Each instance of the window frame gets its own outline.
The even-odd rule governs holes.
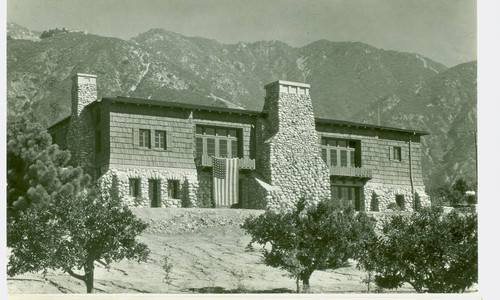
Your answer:
[[[181,199],[180,190],[181,192],[181,187],[180,180],[176,180],[170,179],[167,182],[167,197],[171,199]]]
[[[157,149],[163,150],[167,150],[167,134],[166,130],[154,130],[154,148]],[[161,138],[158,140],[159,136]]]
[[[393,146],[392,149],[392,160],[395,161],[401,162],[402,160],[402,147],[398,146]]]
[[[358,145],[359,141],[355,140],[339,138],[334,137],[322,136],[321,139],[321,154],[322,158],[326,164],[330,167],[342,167],[353,168],[358,167],[359,163],[357,161],[356,157],[358,150]],[[335,146],[329,144],[329,140],[335,140]],[[341,159],[345,158],[345,166]],[[335,158],[331,157],[334,152],[335,154]],[[343,143],[347,146],[339,146]],[[354,147],[350,146],[354,143]]]
[[[141,195],[141,179],[139,178],[129,178],[129,196],[134,197],[140,197]]]
[[[219,126],[200,124],[196,124],[195,137],[195,152],[197,157],[201,155],[209,155],[208,145],[213,141],[214,145],[213,155],[216,157],[235,158],[241,158],[242,154],[240,143],[241,129],[239,128]],[[221,141],[225,141],[226,147],[225,156],[221,156]],[[199,151],[199,139],[201,139],[202,152]],[[219,135],[219,132],[225,132],[225,135]],[[206,131],[213,131],[213,135]],[[235,145],[236,151],[233,148]]]
[[[138,146],[141,148],[146,149],[151,149],[151,129],[147,129],[139,128],[139,131],[138,136],[139,142]],[[147,133],[146,139],[143,138],[143,133]]]

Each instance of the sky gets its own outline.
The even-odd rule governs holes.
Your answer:
[[[62,28],[85,30],[95,34],[127,39],[153,28],[161,28],[187,36],[199,36],[217,40],[223,43],[252,42],[262,40],[279,40],[295,47],[300,47],[321,39],[336,41],[360,41],[379,48],[418,53],[451,67],[458,64],[476,59],[477,20],[476,0],[266,0],[73,0],[7,0],[7,21],[16,23],[29,29],[41,31],[57,27]]]

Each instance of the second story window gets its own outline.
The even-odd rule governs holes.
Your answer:
[[[166,131],[156,130],[154,131],[155,139],[155,148],[160,149],[166,150]]]
[[[238,137],[239,135],[238,129],[230,128],[214,127],[212,126],[196,125],[196,154],[198,157],[203,155],[232,158],[240,156],[239,141]]]
[[[139,129],[139,146],[142,147],[150,149],[151,147],[151,131],[146,129]]]
[[[401,148],[402,147],[393,147],[392,150],[393,154],[392,152],[392,160],[398,161],[402,161]]]
[[[356,167],[358,163],[357,162],[357,157],[356,148],[358,142],[350,140],[345,140],[341,139],[322,137],[322,143],[321,148],[323,160],[327,163],[328,166],[349,167]]]

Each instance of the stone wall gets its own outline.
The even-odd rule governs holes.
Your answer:
[[[211,171],[207,170],[198,170],[198,178],[199,186],[197,192],[197,201],[198,207],[214,207],[214,204],[212,200],[212,176]]]
[[[258,184],[262,187],[274,187],[266,192],[273,197],[267,204],[268,208],[292,209],[299,199],[303,198],[312,203],[316,203],[330,197],[330,188],[329,171],[320,156],[320,150],[315,126],[315,122],[312,104],[309,94],[309,85],[282,81],[278,81],[266,86],[266,97],[263,112],[269,116],[257,124],[257,169],[264,184]]]
[[[412,196],[411,187],[406,185],[392,185],[372,183],[370,182],[365,185],[363,190],[365,203],[364,204],[366,211],[389,211],[388,206],[392,203],[396,203],[396,196],[400,195],[404,197],[404,208],[401,210],[408,211],[414,211],[415,204],[414,202],[415,198],[420,201],[419,205],[423,207],[431,205],[429,196],[425,192],[425,188],[422,186],[414,188],[414,193],[419,196]]]
[[[168,169],[156,169],[134,168],[126,169],[110,169],[104,175],[100,177],[98,183],[104,195],[109,195],[114,192],[118,197],[124,200],[127,205],[138,207],[151,207],[151,203],[149,199],[149,179],[160,180],[160,194],[162,207],[197,207],[197,201],[198,181],[196,172],[191,172],[190,170]],[[168,198],[168,180],[178,180],[180,183],[179,193],[180,199]],[[129,179],[140,179],[140,197],[134,197],[129,195]]]

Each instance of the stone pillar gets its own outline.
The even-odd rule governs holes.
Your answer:
[[[303,198],[312,203],[316,203],[321,200],[330,198],[330,183],[329,170],[320,155],[320,148],[318,141],[312,104],[309,92],[310,85],[279,80],[265,86],[266,95],[263,113],[268,116],[257,125],[257,144],[258,154],[256,159],[257,169],[264,180],[269,184],[280,189],[279,193],[274,192],[271,200],[267,204],[268,208],[283,208],[287,209],[293,207],[299,199]]]
[[[94,137],[95,134],[91,116],[89,112],[84,107],[97,100],[97,91],[96,76],[87,74],[78,73],[72,77],[71,110],[71,118],[68,130],[68,148],[71,152],[73,165],[81,166],[86,173],[93,176],[95,172],[94,167],[95,158]]]

